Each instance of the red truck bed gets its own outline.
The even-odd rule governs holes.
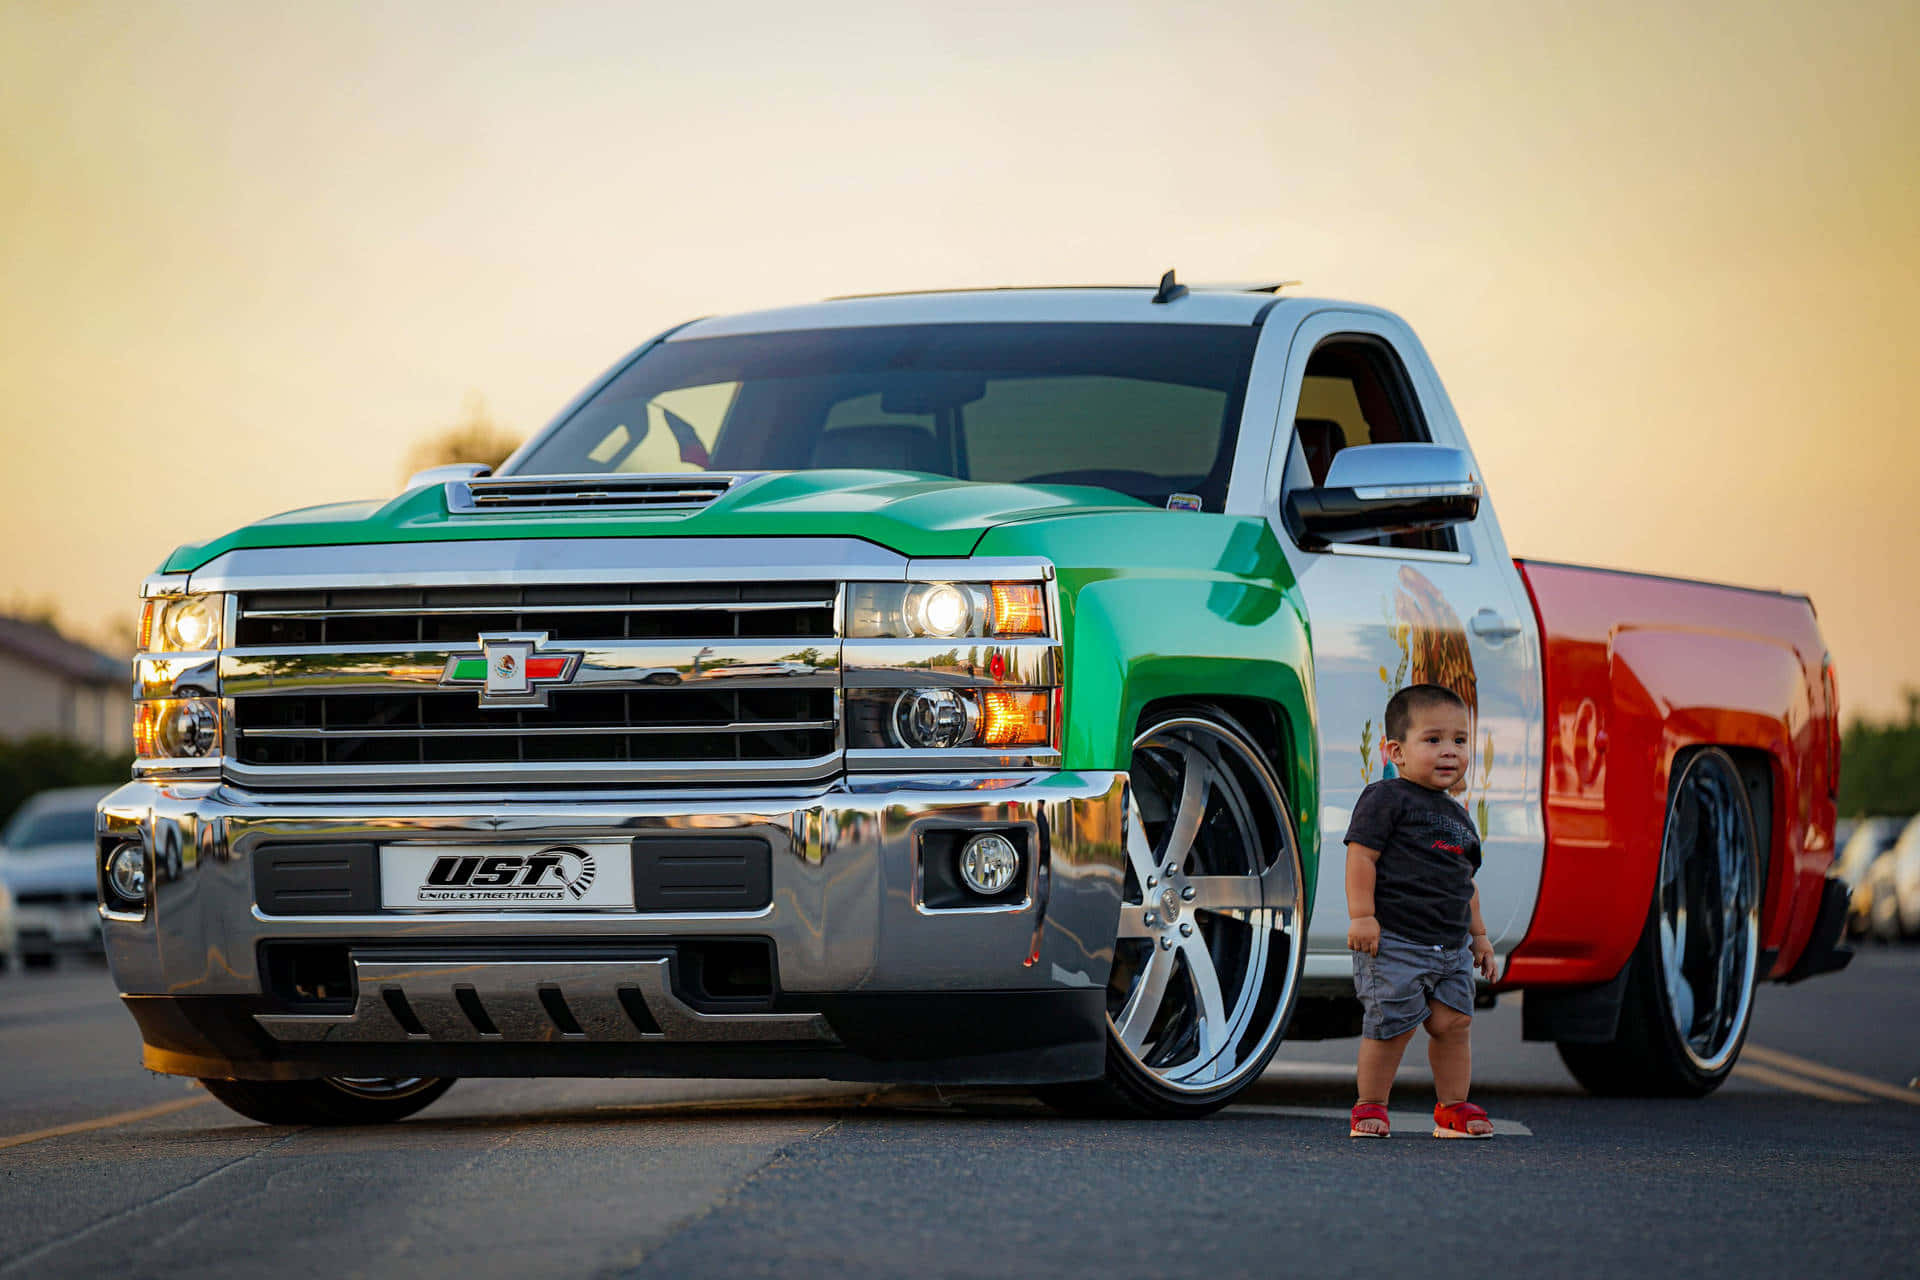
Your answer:
[[[1813,934],[1833,848],[1839,741],[1832,670],[1810,602],[1801,596],[1534,561],[1518,561],[1543,636],[1546,852],[1539,901],[1528,933],[1509,961],[1502,986],[1563,986],[1607,981],[1622,969],[1645,925],[1664,827],[1670,767],[1677,753],[1696,743],[1729,747],[1748,782],[1765,857],[1761,932],[1762,976],[1789,976]]]

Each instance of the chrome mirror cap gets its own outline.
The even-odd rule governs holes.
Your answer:
[[[1334,455],[1323,486],[1290,492],[1284,508],[1288,525],[1301,546],[1317,550],[1331,542],[1362,540],[1385,534],[1434,530],[1469,522],[1477,516],[1481,490],[1468,455],[1462,450],[1427,443],[1393,443],[1348,447]]]
[[[1470,459],[1464,451],[1440,445],[1423,443],[1387,443],[1351,446],[1334,454],[1323,488],[1349,488],[1358,490],[1380,488],[1399,489],[1438,484],[1460,485],[1474,482]]]

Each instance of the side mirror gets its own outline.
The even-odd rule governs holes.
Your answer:
[[[489,475],[493,468],[484,464],[463,463],[431,467],[415,473],[406,481],[405,490],[410,491],[421,486],[442,484],[452,481],[468,480]]]
[[[1288,524],[1301,545],[1316,549],[1337,541],[1354,541],[1384,534],[1433,530],[1471,521],[1477,514],[1481,491],[1467,454],[1460,450],[1422,442],[1351,446],[1335,454],[1322,487],[1298,490],[1288,494],[1285,505]]]

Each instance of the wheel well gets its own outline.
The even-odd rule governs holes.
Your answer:
[[[1523,1038],[1527,1040],[1552,1040],[1564,1043],[1603,1043],[1612,1042],[1636,950],[1608,982],[1573,988],[1541,988],[1528,990],[1523,1005]],[[1702,743],[1679,748],[1668,768],[1669,805],[1673,787],[1691,756],[1716,747],[1726,753],[1735,765],[1748,794],[1759,852],[1763,910],[1770,894],[1773,859],[1773,762],[1768,752],[1755,748]],[[1764,959],[1759,975],[1764,979],[1768,966]],[[1657,838],[1664,839],[1664,809],[1662,829]]]
[[[1274,773],[1291,805],[1292,797],[1300,794],[1291,753],[1288,748],[1290,724],[1283,709],[1264,699],[1224,695],[1187,695],[1155,699],[1143,708],[1135,726],[1136,736],[1152,719],[1176,707],[1201,704],[1219,709],[1245,729]]]

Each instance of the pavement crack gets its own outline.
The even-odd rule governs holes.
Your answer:
[[[237,1166],[267,1153],[307,1132],[303,1127],[215,1167],[189,1181],[85,1226],[47,1241],[22,1254],[0,1262],[0,1276],[7,1275],[58,1250],[88,1239],[136,1215],[169,1202],[196,1189]]]
[[[634,1275],[644,1264],[650,1254],[735,1201],[744,1188],[795,1157],[799,1148],[816,1143],[828,1137],[844,1123],[845,1116],[838,1116],[819,1129],[781,1144],[765,1162],[748,1172],[722,1191],[707,1205],[677,1222],[672,1228],[647,1245],[637,1250],[621,1263],[597,1272],[602,1277],[624,1277]],[[863,1108],[883,1091],[877,1091],[862,1098],[858,1105]]]

